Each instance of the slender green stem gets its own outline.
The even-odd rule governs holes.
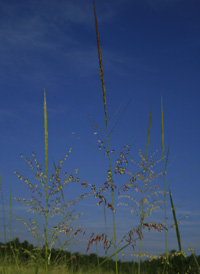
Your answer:
[[[44,90],[44,123],[45,141],[45,155],[46,173],[46,179],[45,196],[46,205],[45,220],[45,258],[46,272],[48,272],[48,216],[49,218],[48,209],[48,137],[47,120],[47,111],[46,98],[46,94]]]
[[[151,124],[152,110],[152,104],[151,106],[149,119],[148,130],[147,139],[146,152],[145,163],[147,162],[148,152],[150,137]],[[142,234],[143,227],[144,215],[144,200],[145,186],[143,186],[142,195],[142,209],[140,215],[140,224],[141,236]],[[140,237],[139,244],[139,252],[138,269],[138,274],[140,274],[141,255],[141,243],[142,239]]]
[[[198,273],[200,274],[200,266],[197,259],[195,253],[194,255],[194,251],[191,247],[190,250],[192,253],[195,263],[197,267]]]
[[[167,217],[166,200],[166,186],[165,175],[166,171],[165,154],[164,137],[164,125],[163,110],[163,106],[162,95],[161,98],[161,125],[162,143],[162,151],[163,169],[163,174],[164,192],[164,220],[165,228],[167,228]],[[166,273],[168,274],[168,258],[167,241],[167,229],[165,229],[165,255],[166,259],[165,263]]]
[[[5,259],[7,256],[7,248],[6,241],[7,243],[6,232],[6,225],[5,214],[4,201],[3,190],[2,186],[1,177],[0,178],[0,190],[1,194],[2,206],[3,219],[4,233],[5,249]]]
[[[179,251],[181,255],[180,254],[181,258],[182,274],[184,273],[183,259],[182,252],[181,241],[179,229],[177,220],[176,216],[175,209],[173,202],[172,195],[171,191],[169,191],[170,196],[171,208],[173,215],[176,232],[177,240],[178,241]]]
[[[74,272],[74,267],[73,269],[74,264],[73,266],[73,260],[72,251],[71,240],[69,241],[70,249],[70,253],[71,267],[71,273],[73,274]]]
[[[12,239],[12,202],[11,189],[10,190],[9,196],[11,197],[9,197],[10,207],[10,242]]]
[[[139,242],[139,251],[138,266],[138,274],[140,274],[141,259],[141,243],[142,239],[140,237]],[[142,234],[143,222],[142,217],[140,220],[140,228]],[[143,208],[143,205],[142,206]],[[143,212],[143,209],[142,210]]]
[[[120,252],[124,249],[130,245],[130,243],[127,244],[123,246],[123,247],[116,251],[112,254],[104,259],[103,261],[99,263],[99,266],[103,265],[103,264],[112,258],[115,254]],[[96,268],[97,267],[93,268],[96,269]]]
[[[100,42],[98,28],[96,12],[95,8],[95,4],[94,0],[93,1],[94,10],[95,22],[96,30],[97,42],[99,61],[100,71],[101,81],[102,91],[104,106],[105,117],[106,125],[106,131],[108,150],[109,167],[110,173],[111,171],[110,178],[111,192],[112,206],[114,210],[114,208],[113,181],[111,161],[110,149],[109,130],[107,115],[107,110],[106,97],[104,80],[103,69],[101,51],[100,46]],[[113,209],[113,226],[114,240],[115,258],[116,274],[118,274],[117,252],[116,236],[115,217],[115,213]]]
[[[0,178],[0,189],[1,193],[2,207],[3,219],[4,233],[4,237],[5,245],[7,240],[6,235],[6,227],[5,214],[4,201],[3,190],[2,186],[1,177]]]

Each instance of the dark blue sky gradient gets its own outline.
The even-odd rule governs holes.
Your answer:
[[[44,121],[43,117],[44,87],[46,91],[48,119],[49,143],[49,175],[53,172],[52,156],[57,164],[72,146],[72,151],[62,170],[71,173],[78,167],[78,176],[86,182],[100,186],[107,180],[108,161],[104,154],[94,150],[98,145],[94,130],[88,119],[89,114],[97,125],[105,130],[104,111],[100,78],[93,9],[93,1],[68,0],[52,1],[10,1],[2,0],[0,6],[0,85],[1,89],[0,112],[0,174],[4,191],[5,213],[9,216],[9,189],[14,197],[31,197],[24,182],[20,181],[14,173],[15,169],[26,178],[34,179],[34,175],[24,160],[20,157],[21,153],[31,159],[32,150],[45,171],[44,150]],[[121,118],[110,137],[111,147],[120,152],[123,146],[131,140],[130,158],[140,160],[138,154],[140,148],[145,154],[150,107],[152,103],[152,122],[149,155],[158,149],[155,159],[161,158],[161,93],[163,98],[165,134],[165,150],[170,142],[169,166],[166,178],[172,192],[178,220],[183,218],[180,227],[183,248],[186,253],[188,247],[193,247],[198,254],[197,242],[200,237],[200,202],[199,198],[200,188],[199,178],[200,132],[199,122],[200,114],[199,106],[200,44],[200,1],[170,0],[122,0],[100,1],[96,0],[96,8],[102,53],[109,122],[122,102],[122,107],[111,124],[111,128]],[[95,206],[98,201],[91,197],[81,201],[76,208],[77,212],[85,212],[78,222],[88,229],[88,235],[92,232],[104,232],[103,206]],[[134,212],[131,216],[129,208],[116,207],[116,218],[118,238],[130,229],[138,225],[139,220]],[[145,253],[164,253],[164,233],[159,233],[145,234],[142,248]],[[87,191],[77,184],[67,186],[64,192],[67,199],[73,199]],[[14,235],[23,239],[30,239],[29,234],[24,234],[25,228],[13,220]],[[28,219],[21,204],[13,200],[13,214]],[[170,229],[168,239],[169,250],[178,248],[174,229]],[[152,221],[164,222],[162,209],[152,213]],[[108,210],[108,228],[112,233],[112,216]],[[80,246],[76,245],[74,249],[83,252],[87,249],[83,242]],[[173,224],[172,213],[168,210],[169,226]],[[130,248],[124,251],[125,259],[130,259]],[[163,190],[163,183],[161,179],[156,182]],[[131,102],[123,115],[123,110],[131,98]],[[115,204],[120,202],[115,194]],[[162,172],[162,163],[157,168]],[[2,224],[0,231],[3,240]],[[106,138],[101,135],[102,139],[106,142]],[[131,162],[129,169],[134,168]],[[9,229],[9,218],[6,225]],[[123,177],[118,180],[123,183]],[[0,221],[3,225],[2,216]]]

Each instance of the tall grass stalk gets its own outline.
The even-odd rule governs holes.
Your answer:
[[[12,201],[11,188],[10,191],[9,196],[10,210],[10,242],[12,239]]]
[[[3,189],[1,180],[1,176],[0,179],[0,190],[1,194],[2,208],[3,221],[4,233],[5,250],[5,258],[7,255],[7,248],[6,244],[7,240],[6,235],[6,219],[5,215],[4,200]]]
[[[62,248],[70,243],[73,238],[74,239],[77,234],[84,231],[78,226],[75,231],[71,221],[75,221],[83,214],[79,214],[72,216],[74,211],[68,211],[68,207],[75,204],[89,194],[88,192],[65,204],[62,188],[69,182],[78,182],[81,180],[72,174],[69,175],[64,171],[65,178],[61,184],[59,175],[63,164],[69,156],[67,153],[64,158],[60,160],[60,163],[57,168],[54,161],[54,165],[56,174],[52,174],[51,178],[49,179],[50,183],[48,183],[48,140],[47,117],[47,113],[46,94],[44,89],[44,122],[45,156],[46,172],[43,173],[42,169],[37,160],[34,153],[32,152],[33,159],[36,166],[35,179],[41,183],[35,185],[31,183],[17,172],[13,171],[21,181],[23,179],[28,186],[28,190],[32,192],[33,194],[29,200],[20,198],[13,198],[22,203],[27,207],[29,207],[28,211],[35,213],[35,219],[30,218],[28,223],[19,217],[15,218],[23,223],[29,230],[37,240],[44,243],[44,264],[46,273],[48,273],[51,260],[52,247],[58,239],[60,233],[64,233],[66,237],[70,238],[62,244]],[[62,220],[56,225],[50,227],[49,222],[49,218],[53,218],[55,215],[62,216]],[[38,269],[38,258],[42,259],[40,252],[36,252],[33,256]],[[28,164],[33,171],[35,168],[30,160],[26,156],[25,160]],[[43,227],[39,224],[38,217],[42,214],[44,222]],[[71,153],[72,149],[71,147],[68,153]],[[20,155],[23,159],[23,154]],[[77,175],[77,168],[75,172]],[[72,233],[71,237],[70,237],[70,233]],[[61,201],[62,198],[63,204]]]
[[[179,252],[181,257],[182,273],[183,274],[184,274],[183,261],[182,251],[181,242],[180,234],[177,220],[176,216],[175,209],[172,197],[172,195],[171,191],[169,191],[170,197],[171,208],[173,215],[174,223],[176,231],[177,243],[178,241]]]
[[[200,274],[200,266],[198,262],[195,254],[194,253],[194,249],[193,248],[189,248],[189,249],[191,252],[194,259],[195,263],[197,267],[198,273]]]
[[[179,251],[180,252],[182,252],[181,243],[180,233],[179,231],[178,224],[176,216],[175,209],[173,202],[172,195],[171,191],[169,191],[170,197],[171,209],[173,214],[174,224],[176,231],[176,235],[178,243]]]
[[[45,89],[44,91],[44,123],[45,147],[45,155],[46,173],[46,181],[45,198],[46,205],[45,220],[45,258],[46,272],[48,272],[48,222],[49,218],[48,207],[48,137],[47,120],[47,111],[46,96]]]
[[[113,181],[112,177],[113,178],[111,162],[110,142],[109,135],[109,130],[107,113],[106,94],[105,89],[104,76],[103,71],[102,58],[100,45],[100,41],[99,36],[97,19],[95,7],[95,1],[93,0],[93,2],[95,21],[96,32],[97,42],[98,52],[99,62],[100,72],[102,91],[103,99],[105,116],[106,130],[107,143],[108,151],[109,169],[110,173],[109,176],[111,188],[111,194],[112,204],[113,210],[114,208],[114,204]],[[113,219],[113,228],[114,244],[115,256],[115,260],[116,274],[118,274],[117,252],[116,234],[115,215],[115,214],[114,210],[112,211]]]
[[[0,178],[0,190],[1,194],[2,206],[3,222],[4,232],[4,240],[5,244],[7,240],[6,233],[6,222],[5,215],[4,200],[3,189],[1,180],[1,176]]]
[[[164,122],[163,107],[162,94],[161,96],[161,127],[162,145],[162,154],[163,170],[163,174],[164,192],[164,216],[165,234],[165,263],[164,272],[166,268],[166,274],[168,274],[168,258],[167,241],[167,211],[166,206],[167,208],[166,201],[166,185],[165,176],[166,170],[165,153],[164,135]]]
[[[147,141],[146,149],[145,164],[147,161],[148,156],[148,152],[150,137],[151,123],[152,111],[152,104],[151,106],[149,120],[148,128]],[[140,218],[140,225],[141,235],[142,233],[143,225],[144,217],[145,219],[144,212],[144,197],[145,187],[143,187],[142,194],[142,208]],[[138,274],[140,274],[140,270],[141,254],[141,244],[142,238],[140,238],[139,241],[139,252],[138,269]]]

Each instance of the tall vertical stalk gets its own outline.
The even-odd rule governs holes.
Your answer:
[[[3,190],[2,186],[1,177],[0,178],[0,190],[1,194],[2,206],[3,220],[4,234],[5,248],[5,252],[4,256],[5,256],[4,258],[8,257],[7,256],[7,248],[6,241],[7,243],[6,230],[6,223],[5,214],[4,201]]]
[[[164,216],[165,234],[165,266],[164,271],[166,267],[166,273],[168,274],[168,258],[167,241],[167,220],[166,197],[166,186],[165,175],[166,171],[165,156],[164,136],[164,123],[163,110],[163,106],[162,95],[161,98],[161,126],[162,144],[162,151],[163,169],[163,173],[164,191]]]
[[[3,194],[3,190],[1,180],[1,176],[0,178],[0,190],[1,194],[2,206],[3,219],[4,233],[4,237],[5,245],[7,240],[6,233],[6,228],[5,215],[4,200]]]
[[[145,162],[147,161],[148,153],[149,144],[150,136],[151,123],[152,111],[152,104],[151,106],[149,120],[148,128],[147,141],[146,151]],[[142,194],[142,208],[140,216],[140,229],[142,235],[143,224],[144,218],[144,194],[145,190],[143,187]],[[141,259],[140,261],[141,257],[141,243],[142,239],[140,237],[139,242],[139,252],[138,269],[138,274],[140,274],[140,265]]]
[[[173,212],[174,223],[176,231],[176,235],[179,249],[179,251],[181,258],[181,273],[183,274],[184,272],[183,256],[182,253],[181,241],[179,229],[177,220],[176,216],[175,209],[173,202],[172,195],[171,191],[169,190],[170,199],[172,214]]]
[[[98,28],[96,12],[95,8],[95,4],[94,0],[93,0],[94,12],[95,20],[96,32],[97,42],[98,52],[99,62],[100,72],[102,91],[103,99],[105,116],[106,128],[106,133],[108,149],[109,169],[110,170],[109,179],[111,186],[111,192],[112,206],[114,209],[114,202],[113,183],[113,179],[111,161],[110,145],[109,134],[109,130],[107,114],[107,109],[106,98],[105,87],[103,70],[102,59],[100,46],[100,42]],[[113,210],[113,226],[114,240],[115,260],[116,274],[118,274],[117,254],[116,232],[115,223],[115,214]]]
[[[49,216],[48,211],[48,137],[47,120],[47,111],[46,98],[46,94],[44,89],[44,124],[45,142],[45,155],[46,173],[46,179],[45,196],[46,207],[45,216],[45,259],[46,273],[48,270],[48,214]]]
[[[12,202],[11,189],[10,190],[10,194],[9,192],[10,196],[9,194],[10,209],[10,237],[9,235],[10,239],[11,242],[12,238]]]
[[[192,255],[194,259],[195,263],[197,267],[198,273],[200,274],[200,266],[196,256],[193,249],[192,248],[188,249],[192,252]]]

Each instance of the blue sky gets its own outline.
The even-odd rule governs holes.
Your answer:
[[[62,170],[72,174],[78,167],[78,175],[85,182],[101,186],[107,178],[108,160],[103,153],[96,151],[98,138],[93,134],[94,130],[88,119],[89,114],[97,125],[105,131],[105,122],[98,59],[93,9],[93,1],[68,0],[52,1],[8,1],[2,0],[0,6],[0,34],[1,38],[0,51],[0,79],[1,89],[0,112],[0,174],[4,190],[5,213],[9,216],[9,194],[10,188],[13,197],[30,197],[25,184],[14,173],[14,169],[34,182],[34,176],[27,164],[20,156],[21,152],[30,159],[34,151],[39,162],[45,167],[44,154],[44,124],[43,117],[44,87],[46,91],[47,100],[49,143],[49,175],[53,172],[52,156],[57,164],[69,149],[73,149]],[[152,103],[152,121],[149,154],[158,149],[155,159],[161,158],[161,92],[163,98],[165,133],[165,148],[170,142],[169,166],[166,179],[170,184],[178,219],[184,219],[180,226],[183,250],[193,246],[198,254],[198,245],[200,221],[200,209],[199,195],[200,191],[199,176],[200,133],[199,120],[200,116],[199,105],[200,42],[199,29],[200,20],[199,16],[200,6],[199,1],[171,0],[131,0],[100,1],[96,0],[96,4],[105,79],[108,115],[110,121],[119,106],[123,105],[111,124],[111,128],[121,118],[110,137],[111,147],[120,152],[123,146],[131,140],[130,158],[139,161],[138,150],[145,152],[150,107]],[[104,232],[103,206],[96,207],[97,200],[91,197],[81,201],[76,208],[77,212],[85,212],[84,216],[78,220],[90,232]],[[127,231],[138,224],[138,217],[127,208],[116,207],[116,221],[119,238]],[[145,235],[142,247],[143,251],[153,253],[164,253],[164,235],[153,232]],[[77,184],[68,186],[64,191],[67,199],[73,199],[86,191]],[[13,225],[16,229],[13,233],[23,239],[30,239],[30,235],[24,233],[25,229],[14,221]],[[13,200],[13,214],[28,218],[22,205]],[[178,249],[174,230],[170,229],[168,239],[168,249]],[[159,210],[152,214],[152,220],[163,222],[163,211]],[[112,217],[108,210],[108,228],[112,231]],[[124,251],[125,259],[130,259],[130,248]],[[168,210],[169,226],[173,223],[172,213]],[[75,250],[85,251],[86,243],[80,247],[76,245]],[[137,169],[131,162],[128,168],[137,173]],[[156,183],[163,189],[163,183],[160,178]],[[120,201],[115,194],[115,206]],[[158,170],[162,171],[162,164],[158,164]],[[123,110],[131,99],[125,113]],[[127,180],[120,177],[120,182]],[[102,134],[100,137],[107,142]],[[183,218],[189,214],[189,219]]]

